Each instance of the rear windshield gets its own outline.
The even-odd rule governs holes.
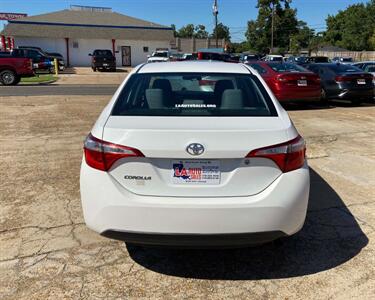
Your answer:
[[[147,73],[143,74],[135,74],[131,76],[120,94],[111,115],[161,116],[277,116],[276,110],[268,94],[256,76],[248,74],[187,73]]]
[[[361,72],[363,71],[359,68],[351,65],[339,64],[335,64],[337,65],[333,65],[327,66],[336,73],[354,72]]]
[[[109,50],[95,50],[94,53],[95,56],[112,56],[112,52]]]
[[[306,72],[306,69],[303,68],[298,65],[290,63],[274,63],[276,64],[269,63],[268,65],[276,72],[280,73],[289,72]]]
[[[156,52],[151,56],[156,57],[168,57],[168,52]]]

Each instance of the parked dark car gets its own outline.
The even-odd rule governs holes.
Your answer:
[[[361,61],[363,62],[359,62],[352,64],[352,65],[357,67],[361,69],[366,72],[372,73],[374,76],[375,78],[375,61]]]
[[[319,76],[308,70],[298,65],[290,63],[271,62],[260,61],[256,62],[251,62],[249,65],[255,69],[260,74],[272,91],[277,99],[281,102],[310,101],[320,100],[321,87]]]
[[[332,99],[336,98],[341,99],[346,99],[358,104],[365,100],[372,100],[374,96],[374,92],[373,75],[365,72],[355,66],[337,63],[318,63],[308,65],[307,68],[320,76],[322,85],[322,97],[328,99]]]
[[[11,56],[9,52],[0,52],[0,83],[4,85],[14,85],[18,83],[22,77],[30,77],[34,76],[33,64],[31,59],[19,57],[15,57]]]
[[[303,65],[308,63],[309,59],[309,57],[305,56],[291,56],[286,59],[286,62],[290,63],[294,63],[299,65]]]
[[[50,57],[36,49],[20,48],[22,49],[16,48],[9,52],[9,55],[13,57],[22,58],[28,58],[32,60],[34,69],[37,71],[47,71],[53,74],[54,70],[53,62]]]
[[[307,63],[329,63],[330,61],[331,60],[327,57],[323,56],[312,56],[308,57]]]
[[[92,57],[91,62],[91,66],[93,71],[96,72],[96,70],[105,70],[116,71],[116,59],[114,55],[111,50],[101,49],[95,49],[91,55],[91,53],[88,55]]]
[[[229,54],[221,52],[214,52],[198,51],[197,55],[197,59],[200,60],[211,60],[229,62],[234,63],[238,63],[239,58],[233,57]]]
[[[65,62],[63,56],[59,53],[52,53],[46,52],[42,49],[40,47],[30,46],[19,46],[18,49],[23,49],[36,50],[40,52],[43,56],[48,57],[48,59],[52,62],[54,62],[55,57],[56,58],[58,63],[59,70],[62,71],[65,69]],[[54,72],[53,68],[50,68],[50,72]]]
[[[63,55],[59,54],[61,53],[53,52],[46,52],[48,56],[49,56],[55,59],[56,58],[58,62],[59,70],[62,71],[65,69],[65,63]]]

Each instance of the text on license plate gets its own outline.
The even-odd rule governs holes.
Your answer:
[[[103,63],[103,66],[108,66],[108,64],[107,63]]]
[[[358,79],[357,82],[357,84],[363,84],[361,85],[365,84],[366,84],[366,83],[365,79]]]
[[[177,184],[188,184],[211,185],[216,185],[220,184],[220,179],[221,175],[220,170],[220,160],[173,160],[172,163],[172,183]]]
[[[298,80],[297,83],[298,86],[307,86],[307,80]]]

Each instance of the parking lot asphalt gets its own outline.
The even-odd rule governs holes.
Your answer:
[[[50,95],[113,95],[119,85],[120,84],[95,84],[66,84],[62,85],[56,84],[48,85],[37,84],[33,85],[28,85],[6,86],[1,86],[0,91],[0,96],[27,96]]]
[[[110,96],[58,96],[0,97],[0,288],[0,299],[168,299],[172,298],[229,299],[372,299],[375,292],[375,151],[375,106],[369,104],[358,107],[338,102],[329,107],[293,105],[287,108],[296,126],[307,141],[309,162],[311,169],[311,192],[308,214],[304,228],[294,237],[253,248],[218,250],[185,250],[138,247],[103,238],[88,229],[83,222],[79,192],[79,174],[83,140]]]

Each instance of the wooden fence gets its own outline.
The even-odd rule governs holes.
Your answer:
[[[337,57],[352,57],[354,61],[375,61],[375,51],[341,51],[337,52],[331,51],[318,51],[311,54],[314,56],[326,56],[332,59],[332,58]]]

